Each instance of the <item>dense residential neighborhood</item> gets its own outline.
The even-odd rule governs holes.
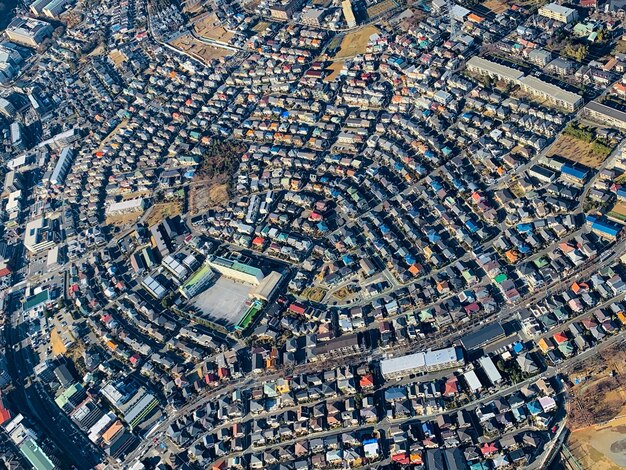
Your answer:
[[[572,2],[347,0],[174,1],[164,0],[34,0],[0,11],[9,18],[0,37],[0,217],[0,466],[13,469],[257,469],[290,470],[342,468],[452,470],[624,467],[623,381],[626,326],[626,46],[622,3],[576,0]]]

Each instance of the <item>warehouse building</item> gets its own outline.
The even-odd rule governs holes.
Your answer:
[[[450,347],[444,349],[422,352],[394,358],[382,360],[380,364],[381,372],[383,376],[386,380],[396,379],[398,380],[414,374],[438,371],[463,366],[465,362],[461,348],[455,347]]]

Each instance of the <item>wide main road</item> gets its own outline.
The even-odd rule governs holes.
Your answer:
[[[33,377],[33,368],[36,362],[28,339],[28,324],[22,320],[18,300],[13,294],[8,301],[7,312],[10,316],[5,325],[5,332],[8,369],[16,389],[8,395],[15,408],[33,424],[34,430],[41,433],[50,439],[63,453],[65,458],[64,467],[69,469],[71,465],[80,470],[87,470],[95,468],[102,460],[102,452],[90,442],[84,434],[80,432],[67,415],[59,408],[40,382]]]

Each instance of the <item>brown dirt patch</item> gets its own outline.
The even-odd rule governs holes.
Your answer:
[[[154,205],[148,209],[148,213],[145,220],[147,225],[151,226],[158,223],[162,220],[167,217],[173,216],[181,214],[182,210],[182,206],[180,201],[172,201],[174,202],[159,203]]]
[[[582,429],[608,421],[619,415],[626,406],[626,351],[619,345],[602,352],[574,370],[569,376],[574,383],[579,382],[570,389],[571,404],[570,408],[569,425],[572,430]]]
[[[171,41],[170,45],[182,51],[191,55],[199,60],[207,63],[226,57],[233,55],[231,51],[224,49],[207,45],[197,40],[190,34],[184,34],[179,37]]]
[[[327,292],[327,290],[323,288],[319,287],[311,287],[313,288],[308,288],[303,291],[302,296],[311,301],[316,302],[321,302],[325,296]]]
[[[222,183],[203,181],[199,180],[192,183],[189,193],[189,213],[194,214],[202,213],[212,208],[225,205],[230,200],[228,185],[227,183]]]
[[[328,68],[327,66],[327,70],[331,70],[331,73],[324,78],[324,81],[332,82],[333,81],[338,77],[342,69],[343,69],[344,63],[340,61],[334,61]]]
[[[215,14],[214,12],[194,22],[193,26],[198,35],[205,38],[227,43],[232,39],[233,35],[225,29]]]
[[[380,33],[379,31],[375,26],[369,25],[358,30],[345,35],[341,43],[340,49],[335,58],[340,59],[351,58],[357,55],[365,53],[371,35]]]
[[[593,169],[600,167],[606,157],[598,155],[592,151],[592,144],[580,140],[573,136],[562,134],[552,146],[550,150],[550,156],[557,155],[571,161],[576,162]]]
[[[67,350],[61,337],[54,328],[51,332],[51,338],[52,354],[55,356],[62,355],[66,355]]]
[[[488,9],[497,14],[504,12],[508,7],[505,3],[499,0],[488,0],[484,2],[481,5]]]

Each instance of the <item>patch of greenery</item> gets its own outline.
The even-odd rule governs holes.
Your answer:
[[[579,127],[572,123],[569,123],[562,133],[576,138],[577,139],[587,143],[591,143],[594,139],[594,133],[588,129],[581,127]]]
[[[591,149],[593,153],[599,156],[603,157],[607,157],[611,152],[612,148],[603,143],[599,141],[595,141],[591,146]]]

